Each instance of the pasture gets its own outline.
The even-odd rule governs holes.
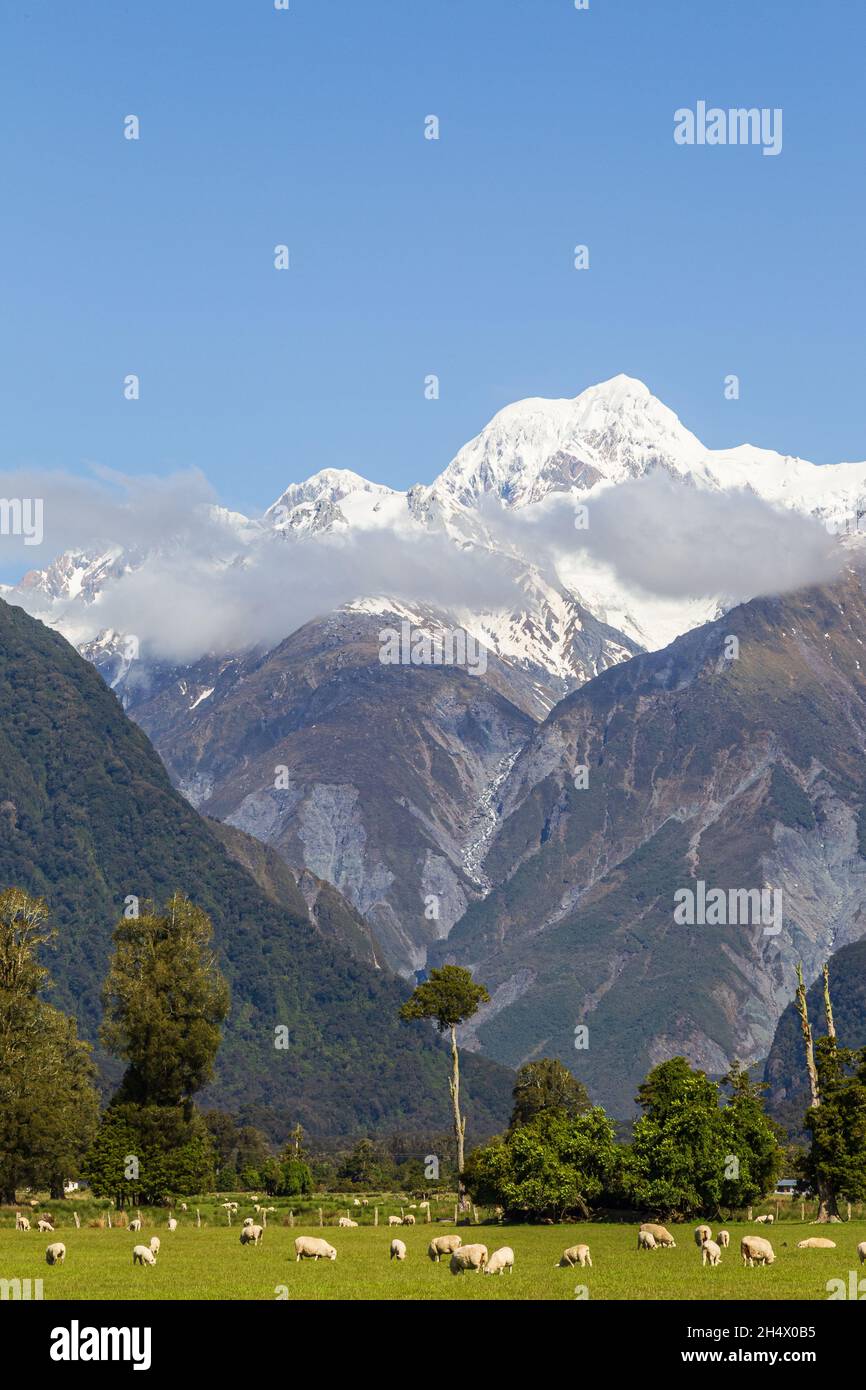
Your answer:
[[[0,1231],[0,1279],[42,1279],[44,1300],[130,1299],[173,1300],[576,1300],[586,1288],[590,1300],[827,1300],[827,1280],[848,1278],[854,1269],[866,1297],[866,1266],[859,1265],[855,1247],[866,1238],[866,1220],[823,1228],[788,1221],[771,1228],[727,1222],[732,1241],[718,1268],[703,1267],[692,1233],[695,1225],[668,1225],[678,1242],[675,1250],[636,1251],[636,1226],[596,1223],[555,1226],[487,1225],[459,1227],[464,1243],[483,1242],[490,1252],[504,1244],[515,1249],[514,1274],[451,1274],[446,1261],[434,1265],[425,1254],[431,1235],[448,1233],[454,1227],[437,1223],[389,1231],[387,1225],[363,1225],[353,1231],[309,1224],[268,1226],[261,1248],[240,1246],[240,1225],[208,1224],[197,1230],[191,1217],[180,1216],[178,1230],[170,1234],[163,1217],[148,1221],[140,1236],[120,1228],[101,1230],[60,1225],[54,1235],[17,1231],[5,1224]],[[744,1268],[738,1244],[742,1234],[762,1234],[771,1239],[777,1258],[773,1266]],[[338,1249],[337,1262],[294,1261],[293,1240],[300,1234],[322,1236]],[[584,1242],[591,1246],[593,1268],[554,1268],[565,1247]],[[161,1249],[155,1268],[132,1267],[132,1247],[159,1234]],[[817,1232],[836,1241],[836,1250],[798,1251],[795,1242]],[[50,1268],[45,1261],[45,1246],[59,1239],[67,1246],[66,1264]],[[405,1264],[389,1260],[390,1239],[396,1233],[409,1250]]]

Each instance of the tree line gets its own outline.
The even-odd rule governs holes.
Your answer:
[[[561,1220],[568,1216],[587,1217],[595,1207],[630,1208],[668,1216],[731,1215],[771,1192],[787,1164],[804,1187],[820,1196],[819,1221],[838,1219],[838,1203],[866,1200],[866,1051],[840,1048],[834,1027],[827,966],[823,974],[827,1035],[815,1042],[807,1016],[801,971],[797,999],[802,1022],[812,1102],[804,1123],[811,1140],[807,1151],[788,1151],[783,1130],[764,1112],[765,1087],[737,1063],[717,1082],[679,1056],[654,1067],[638,1090],[640,1112],[628,1143],[618,1142],[614,1123],[558,1059],[541,1059],[520,1069],[514,1092],[514,1106],[508,1131],[464,1158],[466,1118],[460,1111],[457,1030],[490,996],[465,968],[449,965],[430,972],[400,1011],[405,1019],[427,1018],[450,1035],[452,1063],[450,1081],[460,1198],[498,1207],[515,1220]]]
[[[65,1178],[85,1178],[97,1196],[111,1197],[119,1206],[158,1204],[174,1196],[237,1188],[262,1189],[272,1195],[304,1195],[321,1186],[373,1190],[385,1186],[432,1190],[456,1183],[462,1200],[499,1207],[513,1218],[547,1221],[586,1215],[603,1205],[684,1216],[740,1210],[771,1191],[784,1165],[820,1196],[822,1220],[837,1217],[839,1202],[866,1200],[866,1051],[845,1050],[837,1041],[825,973],[826,1036],[815,1040],[798,990],[812,1102],[805,1123],[810,1141],[807,1151],[785,1152],[783,1131],[764,1112],[764,1088],[736,1063],[718,1082],[676,1057],[654,1068],[638,1091],[639,1116],[626,1143],[613,1121],[559,1060],[539,1058],[517,1072],[510,1123],[505,1133],[465,1154],[466,1117],[461,1106],[457,1028],[490,999],[486,989],[457,965],[433,970],[400,1009],[406,1023],[430,1019],[450,1041],[449,1093],[453,1135],[449,1153],[440,1137],[359,1138],[348,1153],[308,1154],[298,1125],[277,1154],[260,1131],[218,1111],[200,1112],[193,1098],[211,1079],[230,1000],[228,987],[218,968],[209,917],[179,892],[161,910],[151,903],[117,923],[102,998],[100,1043],[125,1066],[119,1084],[102,1112],[91,1046],[77,1037],[75,1021],[42,998],[52,981],[42,958],[55,938],[46,903],[15,887],[0,894],[0,1202],[13,1205],[19,1188],[45,1188],[61,1199]]]

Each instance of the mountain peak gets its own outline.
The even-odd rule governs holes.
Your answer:
[[[475,506],[483,494],[492,494],[512,508],[535,503],[550,492],[586,490],[601,482],[622,482],[660,466],[680,475],[697,467],[707,450],[682,424],[675,413],[654,396],[644,382],[621,373],[568,399],[529,398],[505,407],[455,457],[432,487],[434,494],[463,506]]]
[[[630,401],[647,401],[654,398],[648,386],[642,380],[620,373],[612,377],[587,388],[576,397],[575,401],[604,400],[614,406]]]

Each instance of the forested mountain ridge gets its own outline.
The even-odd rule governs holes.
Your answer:
[[[313,1134],[344,1134],[409,1125],[417,1130],[441,1128],[448,1120],[441,1079],[447,1058],[432,1030],[398,1023],[397,1012],[408,991],[403,983],[326,940],[305,911],[279,908],[237,861],[229,857],[214,831],[175,790],[145,734],[130,720],[96,671],[63,638],[17,608],[0,602],[0,881],[45,897],[60,933],[49,964],[55,982],[54,1003],[77,1016],[82,1037],[95,1038],[100,1018],[99,996],[114,924],[131,896],[163,903],[176,889],[185,892],[212,917],[219,963],[231,986],[232,1005],[217,1063],[217,1076],[203,1100],[242,1112],[280,1138],[297,1119]],[[479,1135],[498,1127],[507,1111],[511,1074],[496,1063],[468,1058],[466,1085],[470,1128]],[[274,1047],[277,1027],[288,1028],[288,1049]]]

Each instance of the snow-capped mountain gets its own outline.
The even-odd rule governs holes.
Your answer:
[[[272,540],[300,545],[363,536],[379,531],[404,538],[440,533],[462,549],[498,556],[524,596],[516,605],[485,608],[471,602],[442,615],[442,621],[460,622],[501,658],[553,677],[561,693],[641,647],[655,649],[719,613],[725,597],[702,599],[663,598],[628,585],[604,562],[579,550],[569,562],[536,553],[495,528],[495,516],[530,512],[557,493],[588,502],[610,489],[660,471],[676,485],[720,492],[743,489],[774,505],[817,518],[832,530],[855,529],[866,504],[866,462],[822,466],[748,445],[720,451],[708,450],[642,382],[621,374],[566,400],[532,398],[504,407],[430,485],[419,484],[404,492],[369,481],[350,469],[329,468],[287,488],[259,520],[214,507],[208,508],[213,566],[266,565]],[[114,546],[99,554],[70,553],[26,577],[7,595],[57,625],[78,643],[99,640],[100,598],[121,576],[146,565],[151,557]],[[378,592],[346,594],[346,604],[392,611],[396,601]],[[579,639],[592,622],[605,628],[595,657]]]

